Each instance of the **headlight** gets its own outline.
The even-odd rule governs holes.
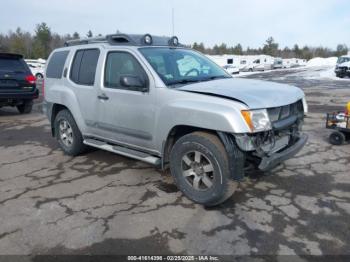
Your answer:
[[[271,123],[266,109],[261,109],[259,110],[242,110],[241,112],[244,119],[247,124],[252,132],[257,132],[270,130],[271,128]]]

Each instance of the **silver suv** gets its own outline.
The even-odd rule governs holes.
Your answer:
[[[148,35],[133,35],[118,34],[97,38],[71,41],[66,43],[65,47],[53,51],[49,58],[45,76],[45,94],[44,109],[51,124],[52,134],[57,140],[65,153],[74,156],[82,153],[88,145],[149,163],[163,169],[169,168],[179,189],[191,200],[209,206],[216,205],[224,201],[234,193],[239,181],[243,180],[245,167],[253,163],[261,170],[266,171],[294,155],[306,144],[307,135],[300,133],[304,115],[307,110],[304,93],[296,87],[274,83],[233,78],[219,66],[200,53],[179,44],[177,37],[159,37]]]

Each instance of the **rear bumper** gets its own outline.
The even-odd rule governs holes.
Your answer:
[[[308,136],[305,134],[303,134],[299,137],[298,141],[291,146],[287,148],[280,152],[278,152],[266,157],[263,157],[261,162],[259,166],[259,169],[263,171],[267,171],[273,168],[280,163],[292,157],[298,153],[304,146],[308,140]]]
[[[23,92],[5,93],[1,93],[1,90],[0,93],[0,101],[5,101],[9,100],[13,101],[20,100],[30,100],[37,99],[39,96],[39,91],[36,87],[33,92]]]

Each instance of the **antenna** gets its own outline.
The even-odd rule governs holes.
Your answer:
[[[174,13],[174,8],[172,8],[172,36],[176,35],[175,34],[175,30],[174,19],[175,13],[174,15],[175,11]]]

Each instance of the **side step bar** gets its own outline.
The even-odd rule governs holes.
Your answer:
[[[83,143],[86,145],[94,147],[114,153],[124,156],[139,160],[144,162],[158,166],[161,164],[161,159],[158,157],[153,156],[148,154],[128,148],[115,145],[112,145],[105,142],[89,138],[84,140]]]

